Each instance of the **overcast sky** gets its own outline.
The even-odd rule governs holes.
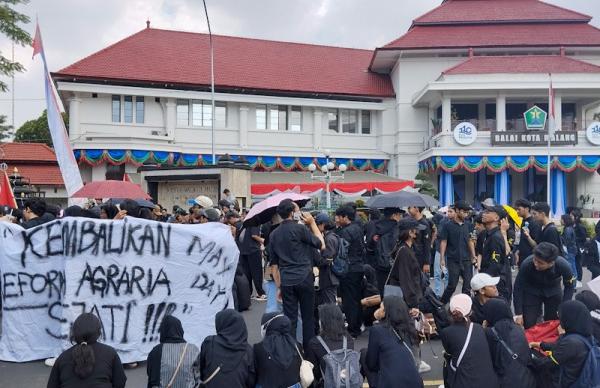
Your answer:
[[[440,4],[442,0],[207,0],[213,33],[218,34],[371,49],[382,45],[402,35],[409,27],[413,19]],[[48,63],[51,71],[56,71],[78,60],[144,28],[146,19],[151,20],[151,27],[199,32],[208,32],[201,0],[31,0],[29,4],[18,8],[33,19],[25,28],[34,36],[36,14],[40,24]],[[45,107],[42,69],[39,58],[31,60],[31,48],[15,47],[15,58],[28,69],[15,77],[15,128],[25,121],[37,117]],[[600,0],[546,0],[552,3],[594,16],[593,24],[600,25]],[[0,94],[0,115],[6,115],[11,124],[11,92]],[[10,58],[11,46],[3,35],[0,39],[0,51]]]

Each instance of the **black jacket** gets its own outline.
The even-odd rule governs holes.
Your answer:
[[[381,270],[389,270],[393,261],[392,252],[397,243],[399,233],[397,221],[389,219],[378,220],[375,226],[375,231],[374,235],[370,237],[367,244],[368,250],[373,252],[374,262],[374,268]]]
[[[125,387],[127,378],[117,352],[110,346],[100,343],[95,343],[87,345],[93,348],[95,358],[94,369],[91,375],[82,381],[73,371],[73,352],[74,346],[64,351],[57,359],[51,371],[47,386],[49,388],[121,388]]]
[[[423,289],[421,279],[421,268],[416,257],[413,249],[403,244],[396,254],[395,261],[390,273],[389,280],[389,285],[397,285],[402,288],[404,299],[407,305],[411,308],[417,308],[422,301],[423,297]]]
[[[474,323],[470,342],[458,367],[456,372],[452,371],[451,367],[447,365],[448,376],[445,382],[445,388],[499,388],[498,379],[494,369],[486,336],[483,328],[478,324]],[[468,324],[461,323],[459,325],[455,323],[441,331],[440,335],[445,352],[452,365],[456,366],[457,361],[465,343],[468,332]]]
[[[562,335],[556,343],[542,343],[541,348],[547,352],[551,352],[551,357],[544,358],[542,366],[560,367],[563,370],[560,388],[567,388],[576,381],[587,358],[589,350],[585,343],[577,337],[573,335]]]
[[[256,384],[266,388],[287,388],[299,382],[299,373],[301,362],[299,355],[295,353],[293,362],[286,368],[274,362],[268,354],[261,341],[253,346],[254,352],[255,369],[257,372],[257,379]]]
[[[494,333],[491,328],[485,328],[494,367],[498,375],[501,388],[536,388],[536,383],[535,376],[529,368],[531,355],[530,350],[523,328],[515,324],[511,321],[511,330],[506,335],[496,329],[497,337]],[[505,346],[500,343],[500,337],[512,352],[511,355]],[[517,359],[513,358],[513,354],[517,354]]]
[[[421,267],[425,265],[429,265],[431,258],[431,247],[432,227],[432,222],[423,217],[416,222],[423,225],[426,229],[418,232],[417,237],[414,243],[414,248],[417,259]]]
[[[598,249],[598,242],[597,238],[593,238],[595,239],[588,240],[584,245],[583,259],[582,261],[583,265],[590,267],[591,266],[596,266],[596,267],[600,266],[600,257]]]
[[[55,219],[54,215],[53,215],[49,213],[44,213],[43,215],[32,219],[31,220],[22,222],[21,225],[24,229],[29,229],[52,221]]]

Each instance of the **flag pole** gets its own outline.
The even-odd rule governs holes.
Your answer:
[[[552,76],[549,72],[549,78],[550,82],[549,87],[549,103],[548,108],[549,111],[547,148],[547,198],[548,204],[550,208],[551,217],[553,213],[552,209],[551,186],[551,138],[553,134],[554,116],[554,95],[552,83]]]
[[[212,109],[211,118],[211,142],[212,164],[215,165],[216,163],[215,146],[215,92],[214,69],[214,58],[213,43],[212,34],[209,17],[205,0],[203,0],[203,3],[206,17],[209,34],[210,55],[211,77],[211,111]]]

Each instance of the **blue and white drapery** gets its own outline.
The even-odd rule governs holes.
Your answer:
[[[508,205],[510,200],[510,186],[509,171],[506,169],[495,175],[495,186],[494,197],[497,204],[502,205]]]
[[[566,213],[567,201],[567,194],[566,177],[565,172],[559,169],[553,168],[551,171],[551,210],[553,218],[557,218],[561,216]]]
[[[440,179],[439,184],[439,193],[440,205],[443,206],[452,205],[454,202],[454,187],[452,173],[441,171],[439,178]]]

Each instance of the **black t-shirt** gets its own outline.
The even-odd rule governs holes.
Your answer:
[[[536,241],[538,244],[542,242],[546,242],[554,244],[559,250],[559,252],[563,252],[561,237],[559,232],[553,222],[551,222],[545,226],[541,226],[541,231],[539,237]]]
[[[321,241],[309,231],[307,227],[292,220],[285,220],[271,233],[269,247],[271,264],[279,266],[281,277],[281,284],[284,286],[293,286],[301,283],[308,275],[312,273],[313,260],[315,249],[321,249]]]
[[[427,264],[430,264],[431,254],[431,243],[432,227],[432,223],[423,216],[418,222],[427,228],[426,229],[418,232],[418,234],[413,246],[417,258],[421,267]]]
[[[507,258],[506,251],[505,241],[501,231],[500,232],[499,226],[486,232],[486,238],[483,244],[481,271],[495,277],[506,273]]]
[[[243,229],[242,230],[239,235],[239,244],[240,254],[244,255],[248,255],[253,254],[260,252],[260,242],[259,242],[252,238],[252,236],[261,236],[261,231],[259,226],[251,226]]]
[[[471,256],[468,245],[473,227],[471,223],[466,221],[462,225],[454,221],[446,222],[440,232],[440,241],[447,241],[446,250],[446,255],[448,260],[460,261],[471,260]]]
[[[530,244],[528,239],[527,239],[522,232],[518,248],[519,252],[520,264],[528,257],[533,253],[533,248]],[[537,242],[539,238],[541,231],[541,225],[530,216],[526,219],[524,219],[522,225],[528,223],[529,234],[532,239]]]

